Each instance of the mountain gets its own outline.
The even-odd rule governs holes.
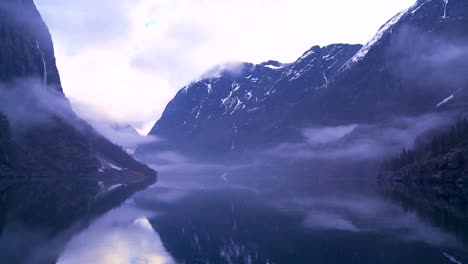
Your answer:
[[[19,78],[30,77],[36,77],[41,80],[44,84],[48,85],[59,92],[62,92],[60,77],[55,63],[54,50],[51,36],[47,28],[34,4],[31,0],[22,1],[8,0],[3,0],[0,4],[0,48],[2,52],[0,59],[0,80],[3,82],[10,82]]]
[[[0,48],[2,55],[0,59],[0,117],[2,142],[0,146],[0,151],[3,155],[1,167],[5,172],[0,178],[6,174],[11,177],[65,177],[69,178],[90,176],[104,170],[103,161],[122,169],[122,174],[155,176],[155,171],[136,161],[117,146],[98,133],[95,129],[77,116],[72,110],[69,102],[64,95],[55,61],[54,49],[51,36],[32,0],[5,0],[0,3]]]
[[[157,179],[157,173],[147,166],[137,161],[125,152],[122,147],[115,145],[73,112],[70,104],[63,91],[55,61],[54,49],[51,36],[32,0],[1,0],[0,5],[0,199],[0,230],[1,240],[0,259],[5,263],[56,263],[70,236],[101,214],[120,204],[136,192],[154,183]]]
[[[327,85],[327,89],[322,89],[317,93],[307,96],[291,113],[285,122],[292,126],[300,126],[306,124],[320,124],[324,125],[363,122],[378,122],[391,116],[417,115],[435,110],[437,105],[458,91],[468,86],[468,78],[465,73],[468,66],[466,62],[468,57],[466,41],[468,34],[468,2],[461,0],[419,0],[413,6],[397,14],[381,27],[377,34],[352,58],[340,69],[333,80]]]
[[[218,71],[212,76],[206,76],[182,89],[170,103],[150,134],[162,138],[165,143],[141,147],[137,153],[169,149],[182,150],[197,154],[208,152],[215,153],[230,153],[281,142],[302,140],[301,128],[310,127],[378,123],[388,119],[412,116],[441,111],[465,111],[468,86],[468,44],[468,2],[461,0],[420,0],[407,9],[400,12],[383,25],[376,34],[365,46],[340,44],[323,47],[314,47],[292,64],[269,62],[257,65],[241,64],[231,70]]]
[[[312,93],[329,82],[339,70],[362,46],[358,45],[336,44],[324,47],[314,46],[293,63],[286,64],[275,61],[268,61],[260,64],[242,63],[236,63],[217,66],[199,79],[191,83],[179,91],[175,97],[167,106],[161,118],[149,133],[163,140],[155,144],[149,144],[136,149],[139,155],[156,150],[179,150],[203,156],[204,154],[242,152],[246,147],[268,142],[269,138],[264,136],[277,128],[279,120],[306,95]]]

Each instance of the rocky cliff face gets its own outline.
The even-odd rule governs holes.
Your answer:
[[[0,4],[0,49],[2,56],[0,56],[0,80],[3,82],[10,82],[20,78],[28,78],[35,77],[41,80],[45,84],[51,86],[58,91],[62,91],[59,74],[55,62],[54,50],[51,36],[32,0],[3,0]]]
[[[54,50],[51,36],[32,0],[4,0],[0,4],[0,111],[3,115],[2,137],[10,143],[1,145],[4,153],[14,153],[17,158],[14,162],[3,159],[2,168],[8,168],[15,173],[5,173],[0,176],[52,177],[77,177],[96,173],[102,169],[102,159],[120,168],[143,174],[156,174],[150,168],[137,162],[118,147],[102,136],[88,124],[75,115],[62,91],[60,77],[55,63]]]

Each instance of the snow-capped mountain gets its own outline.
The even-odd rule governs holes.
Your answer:
[[[377,33],[360,51],[341,67],[333,80],[327,85],[328,89],[324,89],[309,96],[296,106],[285,122],[296,125],[313,124],[328,124],[362,122],[377,122],[388,116],[415,115],[432,111],[437,104],[468,85],[468,78],[466,74],[468,54],[468,48],[466,40],[468,36],[468,2],[464,0],[419,0],[412,6],[396,15],[383,25]]]
[[[468,62],[468,2],[464,0],[421,0],[397,14],[381,27],[373,38],[365,46],[340,44],[323,47],[313,47],[292,64],[269,62],[258,65],[246,64],[237,65],[232,71],[226,71],[227,67],[220,67],[212,77],[202,78],[181,90],[169,105],[151,133],[167,140],[167,146],[173,147],[177,145],[190,146],[197,150],[206,150],[216,153],[242,149],[249,146],[260,145],[298,138],[300,129],[309,126],[373,123],[392,117],[418,115],[434,111],[446,111],[447,106],[460,101],[453,98],[466,98],[460,90],[468,90]],[[152,149],[147,146],[140,150]]]
[[[247,145],[257,143],[265,139],[257,137],[265,131],[270,131],[275,128],[277,122],[298,102],[306,95],[314,92],[325,85],[334,77],[336,73],[362,46],[358,45],[337,44],[324,47],[314,46],[293,63],[286,64],[275,61],[268,61],[260,64],[242,63],[235,63],[218,66],[209,71],[200,78],[181,89],[165,110],[162,117],[155,125],[150,134],[164,139],[172,146],[193,146],[196,150],[201,146],[215,152],[239,151]],[[162,148],[161,142],[156,146],[143,146],[137,152],[141,153],[156,148]]]

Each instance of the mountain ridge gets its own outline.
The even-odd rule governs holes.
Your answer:
[[[283,63],[275,61],[268,61],[258,64],[244,63],[216,66],[210,73],[182,88],[168,105],[161,117],[149,134],[165,139],[167,144],[159,142],[157,147],[166,148],[175,147],[168,145],[178,141],[178,148],[184,148],[187,143],[183,141],[190,138],[190,142],[198,144],[192,151],[196,151],[203,146],[215,152],[242,152],[246,146],[257,143],[256,131],[273,129],[278,115],[283,116],[291,106],[297,103],[305,94],[314,92],[325,84],[328,80],[327,75],[331,78],[340,67],[344,63],[361,48],[361,45],[335,44],[323,47],[315,46],[307,51],[293,63]],[[155,144],[143,146],[137,149],[138,155],[155,147]]]

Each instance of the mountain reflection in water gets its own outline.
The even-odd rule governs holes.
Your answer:
[[[160,182],[134,196],[129,202],[105,215],[71,240],[60,258],[59,263],[85,263],[89,261],[102,263],[319,263],[467,263],[468,253],[463,237],[446,226],[434,224],[435,215],[421,214],[417,208],[409,210],[403,206],[404,202],[388,189],[383,190],[371,180],[338,178],[314,180],[306,184],[292,184],[278,180],[272,184],[257,182],[253,184],[236,184],[232,182],[233,176],[219,173],[212,177],[196,175],[192,177],[168,175]],[[446,216],[454,221],[446,224],[460,224],[462,220],[445,212]]]

